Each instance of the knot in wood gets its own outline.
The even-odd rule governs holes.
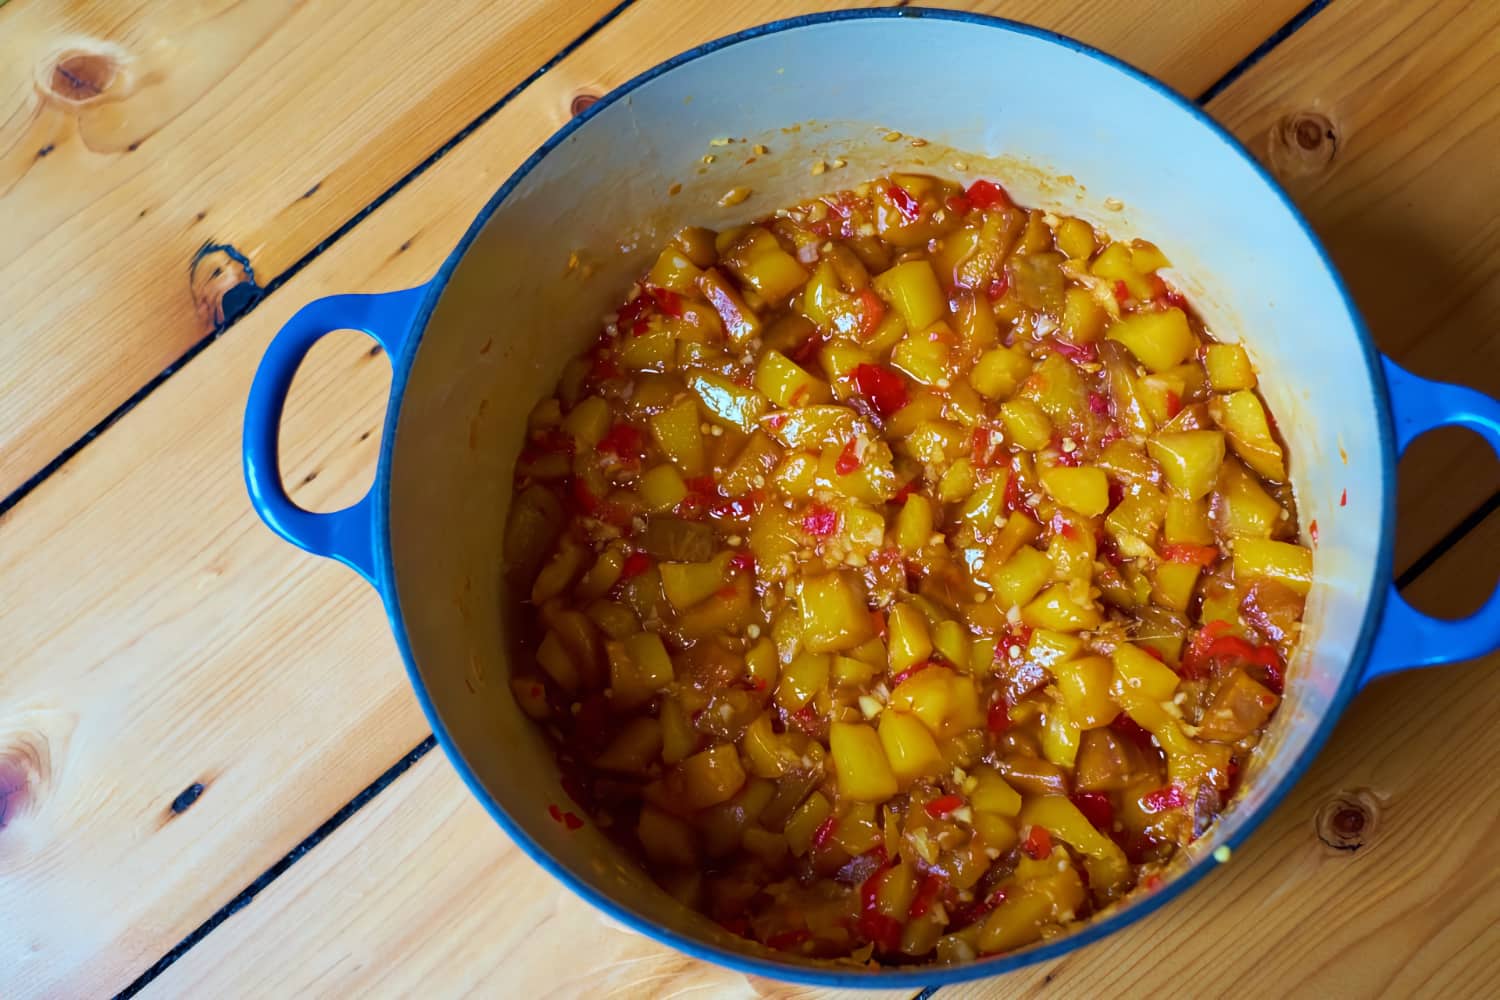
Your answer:
[[[1281,177],[1304,177],[1326,170],[1332,162],[1338,150],[1340,136],[1333,122],[1325,115],[1319,112],[1304,110],[1284,116],[1272,129],[1268,144],[1268,160],[1273,170]]]
[[[108,53],[71,50],[58,54],[51,62],[50,67],[41,74],[41,82],[47,95],[59,103],[74,105],[86,104],[102,97],[116,81],[121,67],[115,57]]]
[[[49,762],[47,752],[39,734],[12,733],[10,745],[0,745],[0,833],[17,820],[32,801],[37,791],[45,785],[49,777]]]
[[[585,111],[599,100],[599,96],[595,94],[584,92],[574,96],[570,105],[570,115],[577,116]]]
[[[1370,789],[1357,789],[1338,793],[1320,808],[1315,819],[1316,834],[1325,846],[1336,852],[1356,852],[1371,842],[1375,834],[1380,815],[1381,802]]]

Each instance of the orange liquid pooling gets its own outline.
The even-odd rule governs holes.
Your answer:
[[[1311,577],[1279,441],[1243,349],[1213,341],[1186,303],[1157,273],[1169,262],[1152,243],[1115,241],[1086,222],[1017,207],[998,184],[896,174],[727,230],[683,229],[530,419],[507,536],[508,567],[538,626],[515,658],[514,692],[522,708],[553,736],[569,792],[676,897],[732,930],[786,953],[884,964],[971,959],[1033,943],[1147,883],[1222,810],[1278,705]]]

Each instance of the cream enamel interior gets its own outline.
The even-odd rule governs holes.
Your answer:
[[[1240,154],[1158,90],[1105,63],[1043,38],[953,20],[885,19],[814,24],[740,42],[669,70],[599,112],[540,161],[496,209],[456,268],[422,337],[401,399],[390,470],[391,546],[400,611],[415,663],[442,725],[489,796],[562,867],[651,923],[738,949],[743,943],[676,905],[593,829],[567,834],[546,813],[548,803],[563,803],[550,750],[508,695],[507,623],[528,612],[502,600],[500,539],[527,410],[554,385],[565,361],[591,343],[600,323],[677,225],[723,225],[897,167],[955,174],[954,160],[1002,181],[1020,201],[1088,217],[1120,237],[1143,236],[1160,244],[1217,337],[1245,342],[1262,373],[1263,389],[1288,440],[1303,520],[1321,525],[1309,626],[1267,754],[1249,776],[1246,793],[1185,862],[1200,863],[1270,793],[1300,754],[1344,679],[1371,599],[1384,497],[1379,408],[1358,332],[1338,288],[1300,225]],[[745,204],[721,210],[718,197],[739,184],[755,192]],[[587,281],[565,266],[575,250],[597,268]],[[886,128],[928,140],[927,147],[880,140]],[[837,157],[848,166],[813,177],[811,163]],[[746,166],[756,141],[772,151]],[[896,80],[886,68],[900,61],[908,67]],[[725,136],[748,141],[716,147]]]

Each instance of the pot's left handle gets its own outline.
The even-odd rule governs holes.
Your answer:
[[[1411,667],[1447,664],[1475,658],[1500,649],[1500,589],[1493,593],[1479,612],[1460,620],[1440,620],[1417,611],[1391,586],[1364,677],[1364,682],[1384,674]],[[1383,357],[1385,378],[1391,403],[1398,458],[1417,437],[1440,426],[1464,426],[1480,434],[1500,457],[1500,402],[1470,388],[1426,380],[1411,374]]]
[[[410,333],[427,288],[423,286],[385,294],[348,294],[318,299],[301,308],[278,332],[263,355],[252,384],[245,414],[242,451],[244,474],[252,505],[265,523],[281,537],[308,552],[337,560],[354,569],[369,582],[375,583],[373,504],[370,492],[349,508],[330,513],[313,513],[297,506],[283,489],[279,465],[279,433],[282,414],[294,374],[311,347],[326,334],[346,328],[365,332],[377,341],[389,357],[395,358]]]

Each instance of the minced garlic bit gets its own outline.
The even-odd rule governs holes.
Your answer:
[[[759,624],[752,623],[746,627],[746,635],[751,639],[758,639],[762,633]]]
[[[969,168],[968,164],[964,161],[954,161],[952,165],[954,169],[965,173]]]
[[[915,137],[910,140],[910,146],[917,148],[924,147],[928,144],[927,140],[920,138],[915,138]]]
[[[717,137],[709,140],[709,145],[717,147],[721,147],[731,145],[732,139],[725,137]]]
[[[897,142],[903,138],[903,134],[898,131],[892,131],[887,133],[882,137],[884,142]]]
[[[757,144],[753,146],[753,153],[756,155],[764,155],[769,152],[768,147],[762,144]]]
[[[730,207],[741,204],[749,198],[752,192],[751,187],[739,186],[728,190],[718,201],[720,207]]]
[[[710,165],[715,162],[716,158],[713,154],[706,154],[701,158],[701,162],[706,165]]]
[[[823,174],[827,169],[827,165],[823,160],[819,160],[814,162],[810,170],[811,175],[816,176]]]
[[[878,699],[870,695],[861,695],[858,700],[860,710],[866,719],[871,719],[880,714],[884,707]]]
[[[1230,859],[1232,853],[1231,848],[1227,845],[1219,845],[1213,852],[1212,856],[1219,864],[1227,863]]]
[[[841,169],[847,165],[847,161],[842,158],[835,158],[832,162],[831,166],[836,169]]]

